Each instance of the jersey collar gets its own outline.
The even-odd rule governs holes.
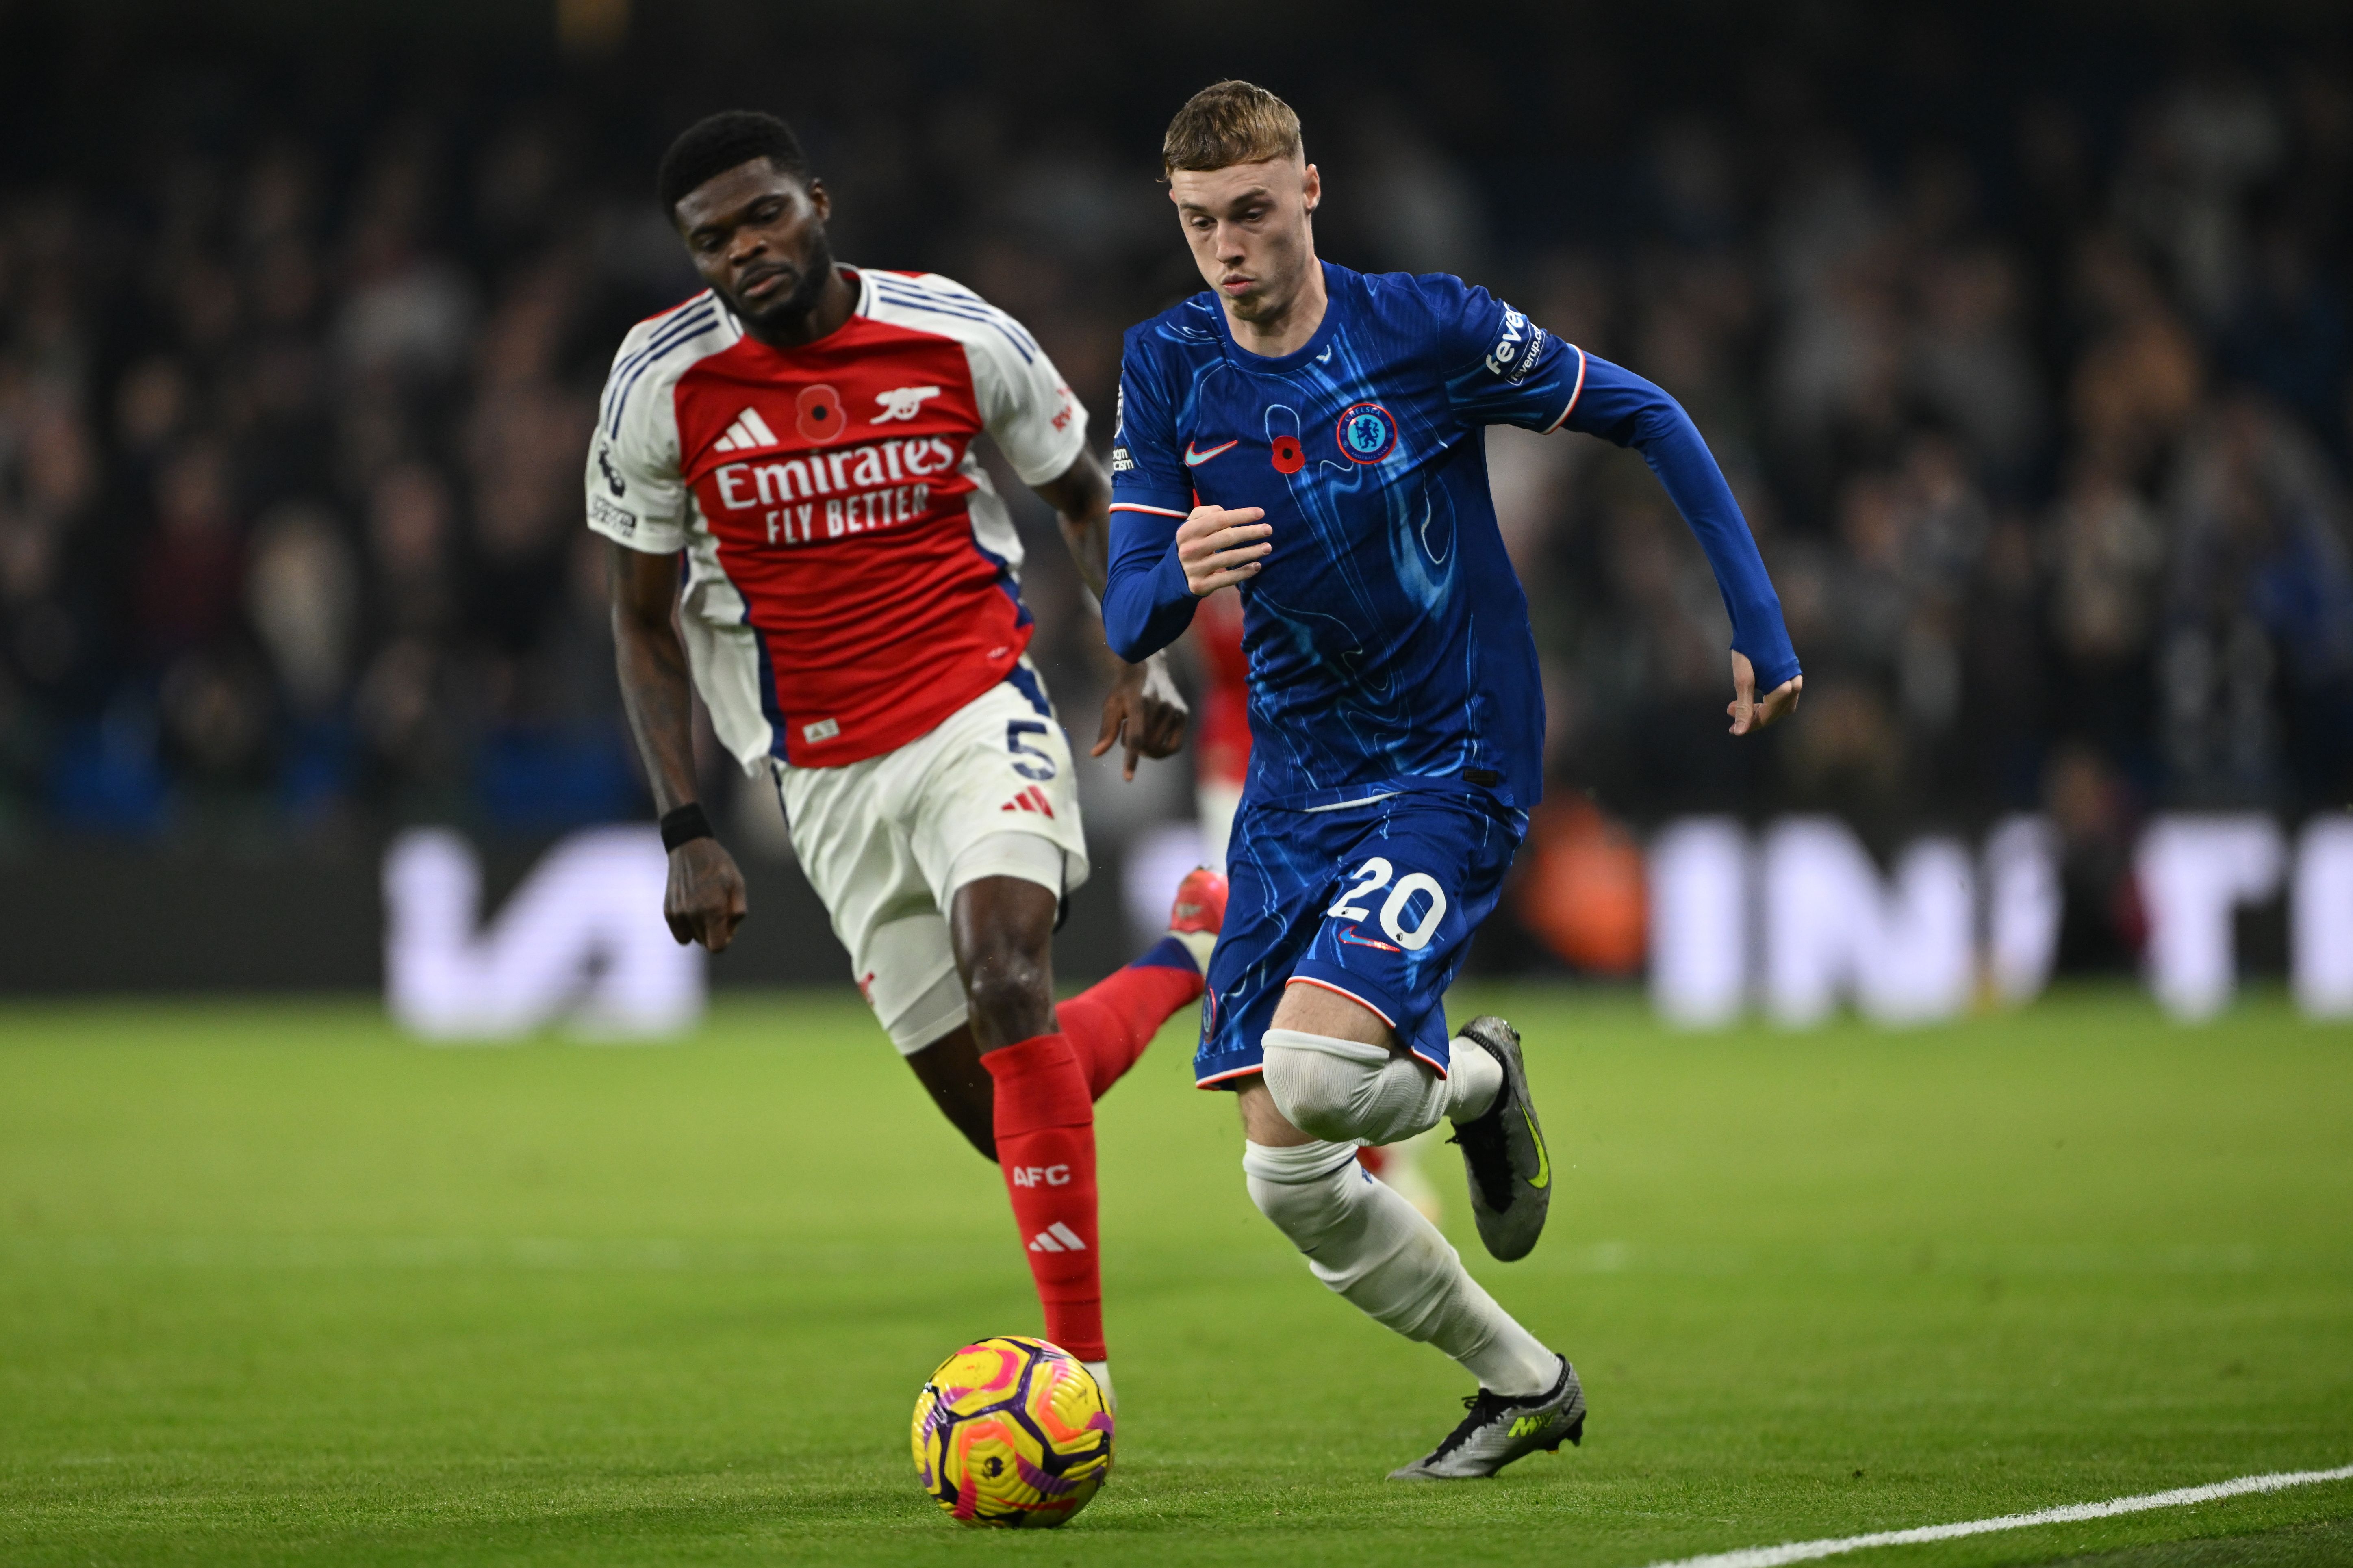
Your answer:
[[[873,316],[875,303],[874,286],[865,270],[844,263],[838,263],[838,270],[849,278],[855,290],[851,312],[841,325],[821,338],[786,349],[778,349],[750,334],[722,299],[722,310],[727,310],[735,328],[739,342],[750,342],[771,356],[786,360],[796,354],[821,349],[829,344],[857,319]],[[716,290],[712,290],[712,298],[719,299]]]
[[[1232,336],[1231,323],[1214,292],[1210,296],[1210,308],[1218,322],[1221,342],[1229,358],[1240,367],[1261,374],[1282,374],[1299,369],[1326,351],[1340,317],[1340,297],[1343,287],[1354,276],[1345,268],[1319,258],[1327,290],[1327,304],[1324,318],[1312,338],[1300,348],[1282,356],[1265,356],[1244,348]]]

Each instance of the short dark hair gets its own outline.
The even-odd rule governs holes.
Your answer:
[[[679,135],[663,156],[658,174],[658,194],[665,215],[675,218],[677,204],[704,182],[744,163],[765,156],[779,172],[806,181],[809,170],[801,146],[792,129],[781,119],[765,112],[737,110],[709,114]]]

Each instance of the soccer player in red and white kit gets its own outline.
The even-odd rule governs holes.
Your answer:
[[[1198,871],[1180,887],[1169,934],[1135,963],[1056,1008],[1049,953],[1061,898],[1088,874],[1069,742],[1026,653],[1032,621],[1018,595],[1019,541],[971,444],[986,431],[1017,474],[1053,505],[1082,574],[1098,595],[1104,582],[1111,481],[1085,443],[1086,414],[1021,324],[944,277],[837,266],[825,233],[831,198],[783,121],[735,110],[700,121],[671,145],[659,172],[659,198],[710,289],[627,334],[603,394],[586,476],[589,527],[611,539],[611,593],[620,686],[670,850],[666,913],[675,936],[723,951],[745,912],[744,884],[697,803],[690,727],[689,670],[721,741],[749,772],[774,777],[799,857],[881,1023],[949,1119],[1002,1170],[1052,1341],[1087,1363],[1110,1393],[1101,1310],[1092,1104],[1133,1063],[1166,1016],[1195,1000],[1225,902],[1223,879]],[[1127,771],[1181,744],[1186,710],[1157,658],[1124,668],[1106,703],[1095,755],[1125,740]]]

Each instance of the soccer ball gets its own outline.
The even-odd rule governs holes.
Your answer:
[[[997,1336],[962,1347],[939,1365],[918,1395],[912,1424],[912,1448],[920,1483],[944,1510],[969,1527],[1059,1527],[1083,1508],[1109,1476],[1114,1425],[1099,1385],[1080,1362],[1054,1344],[1022,1336]]]

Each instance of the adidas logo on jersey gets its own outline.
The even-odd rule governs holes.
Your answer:
[[[775,447],[780,443],[755,408],[746,406],[713,447],[715,450],[732,452]]]
[[[1036,785],[1032,785],[1018,794],[1000,808],[1003,813],[1020,811],[1044,815],[1050,819],[1055,816],[1045,795]]]
[[[1077,1234],[1062,1222],[1057,1221],[1046,1230],[1039,1233],[1029,1244],[1028,1250],[1036,1252],[1055,1253],[1087,1250],[1086,1246]]]

